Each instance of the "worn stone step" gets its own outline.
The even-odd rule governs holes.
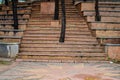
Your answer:
[[[56,26],[57,27],[52,26],[54,27],[48,25],[48,27],[46,26],[47,27],[43,26],[38,25],[40,26],[31,26],[27,27],[27,30],[31,29],[35,30],[36,29],[40,30],[41,28],[41,30],[44,29],[51,30],[52,29],[56,30],[57,28],[57,30],[61,28]],[[85,29],[85,28],[84,27],[84,29]]]
[[[30,19],[29,22],[55,22],[60,20],[54,20],[42,19]]]
[[[104,7],[102,6],[107,7],[120,7],[120,3],[118,2],[104,2],[106,3],[100,2],[99,5],[99,7]]]
[[[52,37],[53,38],[49,37],[50,38],[45,37],[33,38],[28,37],[24,37],[23,40],[26,41],[35,41],[33,40],[38,41],[59,41],[59,38],[55,37],[54,38]]]
[[[90,22],[91,29],[100,29],[100,28],[108,30],[106,29],[120,29],[119,25],[120,27],[120,23],[114,23],[102,22],[92,22],[91,24]]]
[[[41,29],[43,30],[37,29],[28,29],[25,31],[30,31],[34,32],[38,31],[42,32],[40,31],[44,32],[42,31],[46,32],[46,33],[51,31],[52,33],[52,31],[57,32],[61,32],[61,30],[57,29],[50,29],[52,30],[46,29]],[[76,33],[74,32],[79,33],[83,32],[81,33],[88,33],[86,32],[91,33],[91,31],[89,30],[66,30],[67,33]]]
[[[59,37],[41,37],[37,38],[33,37],[24,37],[23,40],[26,41],[39,41],[37,42],[42,41],[59,41]],[[65,41],[70,42],[68,41],[75,42],[97,42],[97,40],[95,39],[91,39],[83,38],[85,39],[77,38],[78,39],[74,38],[65,38]]]
[[[79,15],[79,13],[77,12],[72,13],[74,12],[66,12],[66,16],[69,15]],[[60,12],[59,11],[59,15],[62,15],[64,13]]]
[[[25,33],[28,34],[44,34],[42,33],[51,34],[59,34],[61,32],[59,31],[53,31],[55,32],[51,31],[46,31],[38,30],[34,31],[30,30],[26,30]]]
[[[100,11],[100,15],[103,16],[120,16],[120,11]],[[95,17],[95,12],[93,11],[84,11],[83,14],[85,16],[93,16],[94,15]]]
[[[70,11],[72,12],[66,12],[65,11],[66,15],[72,14],[71,15],[75,14],[73,15],[80,14],[78,12],[74,12]],[[59,14],[61,15],[62,13],[60,10]]]
[[[37,30],[42,31],[40,30],[47,31],[61,31],[61,29],[59,28],[54,29],[50,28],[28,28],[27,30],[39,31]],[[86,29],[78,29],[80,30],[76,29],[66,29],[66,31],[74,32],[74,31],[78,32],[82,31],[83,32],[88,32],[86,31],[90,32],[90,29],[89,31],[86,27]]]
[[[113,23],[111,22],[120,23],[120,17],[112,17],[102,16],[101,18],[101,22],[110,22]],[[87,16],[87,20],[88,22],[92,22],[95,21],[95,16]]]
[[[50,22],[28,22],[28,25],[44,25],[42,24],[46,25],[50,25],[52,23]]]
[[[69,11],[74,11],[72,12],[76,11],[77,13],[77,9],[73,8],[67,8],[64,10]],[[60,9],[59,7],[59,11],[62,11],[61,7]]]
[[[116,6],[112,7],[109,7],[111,6],[106,7],[102,6],[104,7],[99,7],[99,10],[106,11],[120,11],[120,7],[114,7]]]
[[[120,37],[120,30],[118,31],[106,31],[102,30],[104,31],[100,30],[96,30],[96,37]]]
[[[51,31],[53,32],[49,31],[45,32],[46,31],[42,31],[36,30],[38,31],[25,31],[25,34],[45,34],[43,33],[48,34],[60,34],[60,31],[53,31],[55,32]],[[89,32],[78,32],[80,31],[76,32],[72,31],[74,32],[70,31],[72,32],[66,31],[66,34],[73,35],[91,35],[91,33]]]
[[[67,57],[66,58],[64,57],[61,58],[59,57],[60,58],[56,57],[58,58],[54,57],[50,58],[52,57],[48,58],[44,58],[43,56],[41,60],[40,58],[42,57],[39,57],[35,58],[37,57],[32,58],[34,57],[30,57],[24,56],[22,57],[18,56],[20,57],[15,60],[19,62],[20,61],[29,62],[27,61],[36,62],[34,61],[39,62],[45,62],[50,63],[50,62],[54,63],[52,62],[57,63],[74,63],[87,62],[95,62],[93,61],[102,62],[106,62],[104,61],[108,62],[107,58],[105,57],[90,57],[76,58],[77,57],[73,58],[72,56],[72,59]],[[29,58],[29,59],[28,60],[28,58]]]
[[[21,39],[23,37],[21,36],[0,36],[1,39]]]
[[[76,10],[67,10],[64,12],[69,13],[78,13],[78,11]],[[62,10],[60,10],[59,13],[62,13]]]
[[[78,57],[76,56],[81,57],[81,56],[84,57],[88,57],[86,56],[93,57],[91,56],[101,57],[105,57],[107,55],[104,53],[63,53],[59,52],[55,53],[49,52],[41,52],[43,53],[35,52],[36,53],[26,52],[27,53],[24,52],[20,53],[18,55],[23,56],[27,55],[25,56],[35,56],[33,55],[38,56],[65,56],[63,57],[67,56],[72,57]]]
[[[75,22],[69,23],[71,22],[66,22],[66,25],[71,25],[69,24],[78,25],[83,25],[84,23],[84,25],[88,23],[84,22]]]
[[[25,34],[60,34],[60,31],[53,31],[55,32],[51,31],[53,32],[49,31],[45,32],[46,31],[41,31],[37,30],[39,31],[25,31]],[[66,34],[71,35],[91,35],[91,33],[89,32],[72,32],[66,31]]]
[[[38,18],[47,19],[51,19],[51,20],[55,17],[53,16],[47,16],[39,15],[39,16],[35,14],[33,15],[31,15],[31,19]]]
[[[90,48],[94,49],[95,48],[104,49],[104,47],[99,45],[94,46],[92,45],[81,45],[83,44],[79,45],[74,45],[64,44],[58,43],[60,44],[44,44],[38,45],[40,44],[35,44],[23,43],[25,44],[21,44],[21,45],[22,48],[26,47],[27,49],[27,47],[32,48],[37,48],[35,47],[41,48],[39,47],[44,48],[50,48],[48,47],[54,48],[59,47],[57,48],[61,47],[64,48],[65,47],[70,48],[74,47],[81,48]]]
[[[27,28],[27,30],[34,30],[32,31],[36,30],[40,30],[39,31],[41,30],[48,31],[60,31],[60,28],[41,28],[37,27],[35,28]]]
[[[103,52],[103,50],[101,49],[87,49],[73,48],[20,48],[20,51],[24,51],[28,52],[26,51],[31,52],[29,51],[34,52],[50,52],[48,51],[52,52],[50,51],[57,52],[65,52],[63,51],[70,52],[79,52],[77,53],[86,52]]]
[[[55,63],[53,62],[57,63],[55,62],[59,63],[63,63],[68,62],[66,63],[70,62],[68,63],[72,62],[71,63],[86,62],[91,62],[92,60],[92,62],[96,61],[101,62],[107,61],[106,55],[105,57],[81,57],[83,58],[79,57],[52,57],[46,56],[48,57],[44,56],[20,56],[22,57],[18,56],[20,57],[15,61],[28,61],[26,62],[30,61],[34,61],[43,62],[48,62],[49,63],[50,62]]]
[[[56,24],[54,25],[55,24],[49,25],[45,25],[41,24],[43,25],[29,25],[28,28],[34,28],[38,27],[39,28],[61,28],[61,25]],[[78,24],[67,24],[68,28],[88,28],[87,24],[81,23],[80,25]]]
[[[60,42],[58,41],[22,41],[23,45],[24,43],[27,44],[25,43],[34,44],[58,44]],[[85,45],[98,45],[98,42],[76,42],[68,41],[70,42],[66,41],[63,43],[65,44],[78,45],[82,45],[80,44]]]
[[[29,30],[33,30],[31,29],[36,30],[34,29],[43,30],[56,30],[54,31],[58,30],[62,30],[58,27],[49,27],[51,28],[45,27],[47,28],[43,27],[30,27],[26,29]],[[90,30],[88,28],[84,27],[67,27],[66,30]]]
[[[59,37],[59,34],[46,34],[48,35],[44,34],[27,34],[23,36],[26,37]],[[67,34],[66,37],[67,38],[88,38],[93,39],[96,38],[89,35],[71,35]]]
[[[42,24],[38,25],[31,24],[33,25],[29,25],[28,28],[31,27],[60,27],[60,25],[58,24],[54,24],[46,25]]]

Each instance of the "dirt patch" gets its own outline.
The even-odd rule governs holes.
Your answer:
[[[114,80],[112,79],[106,79],[108,78],[103,79],[102,76],[96,75],[84,74],[78,74],[73,77],[80,79],[81,78],[84,80]]]
[[[10,61],[0,61],[0,73],[11,68],[16,65],[16,62]]]

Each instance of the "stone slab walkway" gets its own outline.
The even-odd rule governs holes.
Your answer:
[[[96,62],[82,63],[49,63],[33,62],[19,62],[17,65],[5,71],[0,72],[0,80],[120,80],[120,64],[119,64],[111,63],[113,64],[106,62],[98,62],[100,63]]]

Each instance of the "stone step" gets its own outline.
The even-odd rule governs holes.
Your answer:
[[[33,31],[37,30],[42,31],[40,30],[49,31],[60,31],[60,28],[27,28],[27,30],[33,30]]]
[[[80,14],[76,11],[77,12],[73,11],[75,12],[69,11],[70,12],[66,11],[65,13],[67,14],[65,15],[70,14]],[[59,11],[59,14],[62,14],[62,11]]]
[[[57,31],[55,30],[60,30],[60,28],[58,27],[52,27],[48,28],[47,26],[47,28],[41,27],[28,27],[27,30],[33,29],[34,31],[35,29],[42,30],[52,30],[50,29]],[[67,27],[66,30],[88,30],[88,28],[84,27]]]
[[[30,30],[32,31],[25,31],[25,34],[60,34],[60,31],[53,31],[55,32],[51,31],[53,32],[49,31],[45,32],[46,31],[42,31],[36,30],[38,31],[34,31]],[[72,31],[74,32],[70,31],[72,32],[66,31],[66,34],[73,35],[90,35],[92,33],[90,32],[78,32],[80,31],[76,32]]]
[[[52,23],[50,22],[28,22],[28,25],[44,25],[42,24],[46,25],[50,25]]]
[[[93,57],[95,56],[91,57],[56,57],[42,56],[18,56],[20,57],[15,60],[18,61],[28,61],[26,62],[30,61],[34,61],[35,62],[36,61],[41,62],[45,62],[49,63],[50,62],[55,63],[53,62],[58,63],[71,63],[69,62],[73,63],[83,62],[87,62],[91,61],[89,62],[93,61],[92,62],[96,61],[101,62],[107,61],[106,55],[105,57]]]
[[[25,30],[25,34],[60,34],[60,31],[53,31],[55,32],[51,31],[53,32],[49,31],[45,32],[46,31],[38,31],[40,30],[36,31],[28,31],[30,30],[26,31]],[[91,33],[89,32],[72,32],[66,31],[66,34],[73,35],[91,35]]]
[[[80,25],[83,24],[81,25],[85,24],[84,25],[88,23],[84,22],[73,22],[69,23],[71,22],[66,22],[66,25],[70,25],[71,24],[76,25]]]
[[[27,34],[23,36],[26,37],[35,37],[33,38],[38,37],[59,37],[59,34],[46,34],[48,35],[44,34]],[[68,34],[67,33],[66,38],[88,38],[93,39],[95,38],[89,35],[72,35]]]
[[[69,13],[78,13],[78,11],[76,10],[68,10],[68,9],[64,12]],[[62,10],[60,10],[59,13],[62,13]]]
[[[95,45],[97,46],[89,45],[83,45],[85,44],[81,45],[83,44],[79,45],[73,45],[58,43],[60,44],[40,44],[42,45],[37,44],[33,44],[25,43],[26,44],[21,44],[21,47],[24,48],[24,47],[27,48],[37,48],[35,47],[42,48],[47,48],[51,47],[52,48],[57,48],[55,47],[59,48],[60,47],[65,48],[63,47],[70,48],[75,47],[83,49],[81,48],[86,48],[93,49],[95,48],[98,49],[96,48],[103,49],[105,48],[103,46]]]
[[[120,24],[120,23],[113,23],[101,22],[92,22],[91,24],[90,22],[91,29],[100,29],[100,28],[104,29],[108,30],[106,29],[112,29],[110,30],[114,29],[112,30],[117,29],[118,29],[119,31],[120,27],[119,28]]]
[[[99,3],[99,7],[104,7],[102,6],[107,7],[120,7],[120,3],[118,2],[110,2],[102,3],[103,2]]]
[[[22,44],[40,44],[38,45],[45,44],[58,44],[60,42],[58,41],[22,41]],[[64,44],[77,45],[98,45],[98,42],[81,42],[77,41],[79,42],[66,41],[65,40]]]
[[[108,31],[100,30],[96,30],[95,33],[96,33],[96,37],[104,37],[102,38],[107,37],[120,37],[120,30],[118,31]]]
[[[41,24],[43,25],[29,25],[28,28],[60,28],[62,27],[58,24],[45,25]],[[80,25],[78,24],[71,24],[71,21],[70,24],[67,24],[68,29],[69,28],[88,28],[87,24],[81,23]],[[60,21],[60,23],[61,23],[61,22]],[[73,21],[73,23],[74,23],[74,22]]]
[[[37,30],[42,31],[40,30],[47,31],[61,31],[61,29],[59,28],[54,29],[50,28],[28,28],[27,30],[39,31]],[[90,32],[90,30],[86,29],[78,29],[80,30],[76,29],[66,29],[66,31],[75,32],[73,31],[80,32],[78,31],[87,32],[87,31]]]
[[[30,19],[29,22],[56,22],[60,20],[48,20],[44,19],[46,20],[42,19],[43,20],[37,19]],[[73,19],[66,19],[66,21],[70,22],[74,21],[72,22],[81,22],[85,21],[85,20],[77,18],[78,19],[75,18]]]
[[[15,29],[0,29],[1,32],[23,32],[25,30]]]
[[[102,6],[104,7],[99,7],[99,10],[104,11],[120,11],[120,7],[114,7],[116,6],[112,7],[109,7],[111,6],[106,7]]]
[[[33,38],[29,37],[24,37],[23,40],[26,41],[39,41],[37,42],[42,41],[59,41],[59,37],[41,37],[37,38],[31,37]],[[74,38],[65,38],[65,41],[70,42],[70,41],[75,42],[97,42],[97,40],[95,39],[91,39],[83,38],[85,39],[77,38],[78,39]]]
[[[33,24],[28,26],[28,28],[31,27],[57,27],[55,28],[60,27],[60,25],[56,23],[57,24],[52,23],[54,24],[51,23],[50,25],[46,25],[42,24],[38,25],[33,25]]]
[[[103,16],[120,16],[120,11],[100,11],[100,15]],[[95,12],[93,11],[84,11],[83,14],[85,16],[95,16]]]
[[[21,36],[0,36],[1,39],[21,39],[23,37]]]
[[[23,56],[57,56],[55,57],[60,56],[65,56],[63,57],[67,56],[72,57],[78,57],[76,56],[80,57],[83,56],[81,57],[85,57],[89,56],[90,58],[90,56],[93,57],[91,56],[100,57],[105,57],[106,55],[106,53],[64,53],[58,52],[56,53],[52,52],[54,53],[50,52],[43,52],[41,53],[37,52],[33,53],[29,52],[21,52],[23,53],[19,53],[18,55]]]
[[[109,22],[114,23],[112,22],[119,23],[120,23],[120,17],[112,17],[102,16],[101,18],[101,22]],[[87,16],[87,21],[90,22],[94,22],[95,20],[95,16]]]
[[[28,29],[56,29],[54,30],[59,29],[61,28],[59,26],[53,27],[55,26],[48,26],[50,25],[44,26],[39,25],[37,26],[31,25],[26,28]]]
[[[71,8],[67,8],[64,10],[68,11],[72,11],[75,12],[73,11],[77,12],[77,9]],[[60,9],[59,7],[59,11],[62,11],[61,7]]]
[[[84,52],[103,52],[103,50],[101,49],[88,49],[74,48],[20,48],[20,51],[25,52],[23,51],[28,52],[26,51],[31,52],[42,52],[40,53],[45,52],[65,52],[63,51],[68,52],[74,52],[72,53],[77,52],[79,53]]]
[[[58,32],[59,31],[60,32],[62,30],[58,29],[54,30],[54,29],[49,30],[47,29],[41,29],[43,30],[37,29],[27,29],[27,31],[35,32],[38,31],[45,31],[46,33],[49,32],[53,32],[51,31]],[[89,32],[90,33],[92,31],[88,30],[66,30],[66,32],[72,33],[77,32],[75,33],[85,32]]]
[[[54,20],[42,19],[30,19],[29,22],[55,22],[60,20]]]

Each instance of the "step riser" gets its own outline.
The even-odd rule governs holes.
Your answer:
[[[81,49],[83,50],[79,49],[75,49],[74,51],[71,47],[71,51],[70,49],[63,49],[59,48],[58,50],[56,49],[50,49],[50,50],[45,48],[41,49],[40,48],[38,49],[31,48],[25,49],[27,48],[22,49],[21,47],[20,51],[24,52],[22,51],[35,52],[44,52],[42,51],[47,52],[52,52],[50,51],[57,52],[74,52],[72,53],[76,52],[80,53],[83,52],[92,53],[99,52],[103,52],[103,50],[99,49]]]
[[[65,57],[61,57],[60,59],[60,57],[46,58],[42,57],[42,58],[38,56],[32,57],[34,56],[22,56],[18,58],[21,58],[16,61],[28,61],[26,62],[30,61],[34,61],[45,62],[53,62],[57,63],[55,62],[60,63],[64,63],[68,62],[71,63],[69,62],[73,63],[84,62],[88,62],[88,60],[91,61],[95,61],[93,60],[98,61],[103,61],[108,60],[104,57],[85,57],[79,58],[81,57],[76,58],[70,57],[72,58]],[[48,56],[47,55],[47,57],[48,57]]]
[[[92,23],[90,24],[92,29],[101,29],[99,28],[103,29],[101,28],[106,29],[114,29],[112,30],[116,29],[120,29],[119,25],[120,27],[120,24],[116,24],[108,23]]]
[[[58,48],[62,47],[63,48],[71,48],[75,47],[80,48],[84,48],[95,49],[93,48],[103,49],[103,47],[98,46],[84,45],[65,45],[61,44],[57,45],[53,44],[49,45],[51,44],[40,44],[42,45],[36,44],[21,44],[21,47],[24,48],[50,48],[48,47],[54,48],[58,47]]]
[[[101,17],[101,21],[104,22],[118,22],[119,24],[120,20],[120,17]],[[92,22],[95,21],[95,17],[93,16],[88,16],[87,19],[88,22]]]
[[[115,15],[120,16],[120,12],[100,12],[100,15],[103,16],[117,16]],[[84,16],[91,15],[91,16],[95,15],[95,12],[83,12]]]
[[[27,52],[29,53],[25,52],[27,53],[22,53],[18,55],[25,56],[27,55],[30,56],[35,56],[33,55],[40,56],[44,56],[48,57],[46,56],[53,57],[54,57],[54,55],[57,57],[61,56],[62,57],[78,57],[82,56],[85,57],[89,56],[94,57],[92,56],[97,57],[102,57],[106,55],[105,53],[100,54],[102,53],[91,53],[93,54],[89,53],[80,53],[82,54],[76,53],[63,53],[59,52],[55,53],[44,52],[40,53],[33,53]],[[30,55],[28,55],[28,54],[29,54]]]

